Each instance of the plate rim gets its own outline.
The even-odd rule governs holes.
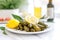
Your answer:
[[[37,32],[28,32],[17,30],[11,29],[7,27],[5,27],[7,31],[8,30],[10,32],[20,34],[38,34],[47,32],[53,28],[50,26],[48,26],[45,30]]]

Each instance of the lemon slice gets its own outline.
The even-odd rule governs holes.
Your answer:
[[[16,28],[19,24],[19,21],[15,20],[16,19],[11,19],[11,21],[10,19],[6,25],[7,27],[12,29]]]
[[[30,15],[26,16],[25,19],[28,23],[30,23],[35,24],[39,22],[39,19],[34,16],[30,16],[32,15],[28,16]]]

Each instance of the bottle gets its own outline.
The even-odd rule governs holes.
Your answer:
[[[47,21],[51,22],[52,21],[53,23],[54,17],[54,5],[52,4],[52,0],[49,0],[49,2],[47,6],[47,17],[48,17]]]

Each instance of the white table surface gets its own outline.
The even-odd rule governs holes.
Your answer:
[[[16,34],[6,31],[8,35],[6,35],[2,34],[2,31],[0,29],[0,40],[60,40],[60,19],[59,18],[55,18],[54,23],[52,25],[53,29],[48,32],[40,34],[32,35],[26,35]],[[4,26],[4,24],[0,24],[0,26]]]

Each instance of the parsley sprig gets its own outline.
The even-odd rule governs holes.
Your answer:
[[[1,25],[0,30],[4,31],[3,32],[3,34],[7,35],[6,30],[5,32],[5,27],[2,27]]]

